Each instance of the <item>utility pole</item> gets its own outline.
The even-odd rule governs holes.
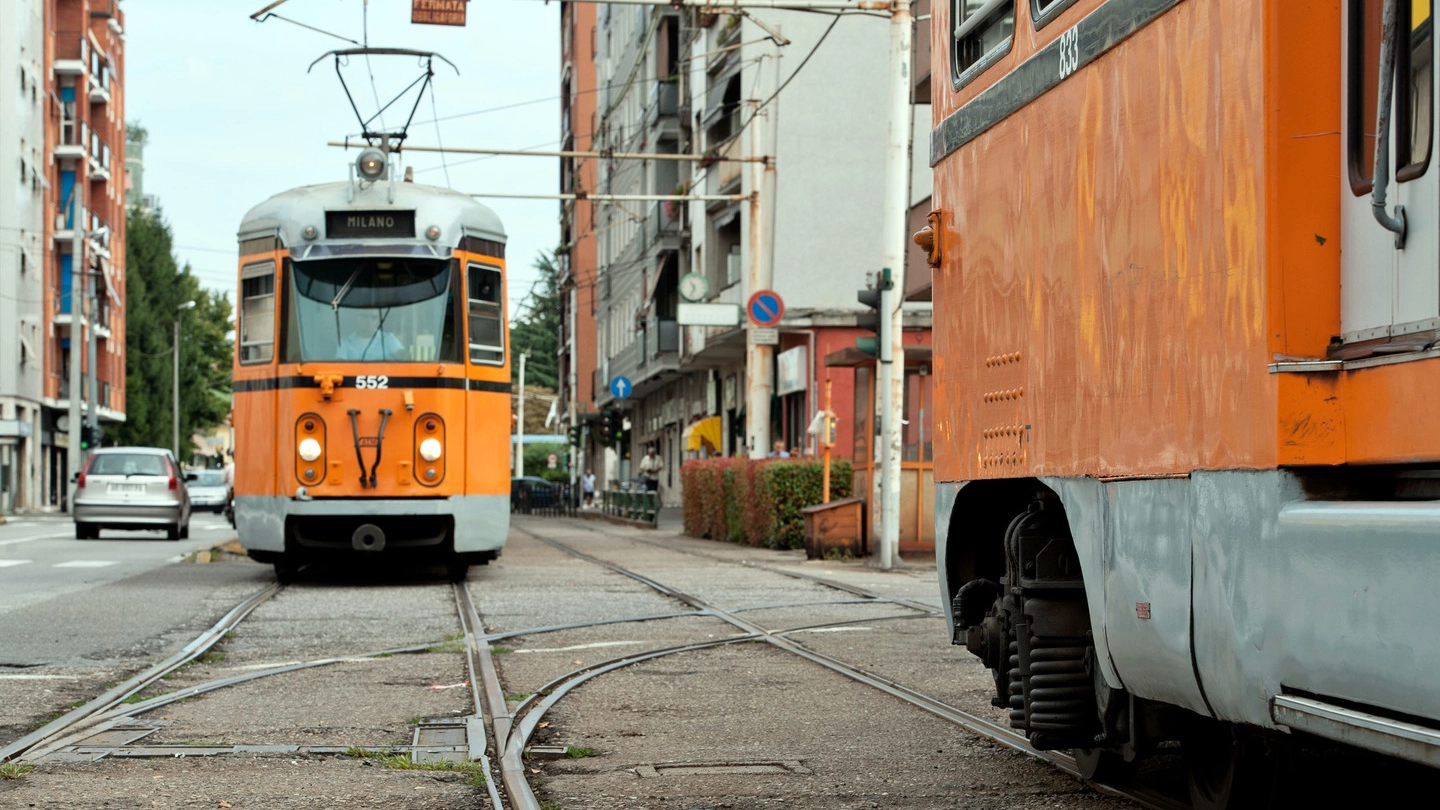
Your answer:
[[[583,439],[580,431],[576,430],[578,424],[577,417],[578,379],[575,337],[575,313],[578,302],[578,287],[572,285],[568,295],[569,300],[566,309],[566,318],[565,331],[567,338],[567,354],[569,365],[567,380],[568,391],[567,398],[568,422],[572,439],[570,458],[571,462],[570,478],[572,498],[578,498],[577,477],[584,474]],[[575,271],[567,256],[567,265],[571,274]]]
[[[86,352],[87,395],[86,400],[86,425],[89,429],[92,445],[96,443],[98,423],[98,406],[97,342],[96,331],[99,310],[96,287],[96,272],[89,271],[87,267],[85,274],[87,292],[86,299],[86,328],[85,332]]]
[[[174,332],[172,378],[172,451],[176,464],[181,464],[181,459],[179,453],[180,437],[179,396],[179,365],[180,323],[183,311],[196,307],[196,301],[192,300],[178,305],[174,323]]]
[[[748,163],[752,200],[749,211],[749,241],[748,294],[771,289],[773,284],[775,181],[776,169],[774,155],[772,135],[776,129],[776,108],[773,101],[769,109],[762,109],[762,103],[774,94],[778,79],[779,47],[772,38],[768,55],[757,64],[758,78],[753,102],[754,108],[749,126],[749,151],[751,156],[765,155],[765,161]],[[770,413],[772,392],[773,346],[757,343],[754,338],[755,325],[747,323],[746,379],[747,385],[746,426],[750,459],[764,459],[770,448]]]
[[[518,403],[516,423],[516,438],[514,464],[514,477],[523,477],[524,473],[523,455],[524,449],[524,440],[525,370],[527,354],[520,354]]]
[[[888,138],[886,143],[883,243],[883,259],[890,287],[888,296],[882,293],[882,333],[877,335],[880,352],[881,378],[882,479],[881,492],[881,528],[877,562],[881,569],[888,570],[896,564],[898,554],[901,459],[903,454],[904,353],[903,342],[903,305],[905,284],[906,230],[908,217],[912,107],[911,51],[913,34],[911,13],[907,0],[896,0],[891,8],[890,29],[890,102]]]
[[[80,345],[83,298],[84,246],[85,233],[84,224],[83,191],[85,181],[83,177],[84,167],[82,159],[76,169],[71,191],[70,210],[72,237],[70,296],[70,332],[68,388],[69,388],[67,467],[69,477],[73,479],[80,471],[83,461],[81,446],[82,416],[81,404],[82,370]],[[72,496],[66,500],[73,514],[73,490],[69,490]]]

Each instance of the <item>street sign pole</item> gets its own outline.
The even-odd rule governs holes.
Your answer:
[[[520,354],[518,407],[516,422],[515,460],[514,461],[515,477],[523,477],[524,473],[523,455],[524,447],[524,415],[525,393],[525,370],[527,354]]]

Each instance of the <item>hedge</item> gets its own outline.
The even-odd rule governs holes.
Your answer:
[[[811,459],[784,460],[709,459],[686,462],[681,469],[684,530],[690,536],[778,548],[800,548],[804,545],[802,508],[821,503],[822,462]],[[849,496],[852,472],[847,460],[831,460],[831,500]]]

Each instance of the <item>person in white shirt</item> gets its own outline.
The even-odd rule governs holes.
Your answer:
[[[650,446],[645,456],[641,461],[639,467],[640,473],[648,491],[658,491],[659,485],[659,477],[664,467],[664,462],[657,454],[654,446]]]
[[[593,470],[587,468],[581,480],[584,505],[587,507],[592,506],[595,493],[596,477],[593,473]]]
[[[773,448],[767,457],[772,458],[790,458],[791,454],[785,449],[783,440],[776,440],[773,444]]]

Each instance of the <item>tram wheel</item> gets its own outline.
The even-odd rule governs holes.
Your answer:
[[[1072,750],[1080,775],[1086,780],[1100,782],[1126,782],[1134,775],[1135,763],[1126,761],[1122,755],[1106,749],[1089,748]]]
[[[283,585],[291,584],[295,579],[298,572],[298,565],[291,561],[285,560],[276,561],[273,565],[277,582]]]
[[[463,582],[467,579],[470,563],[459,558],[453,558],[446,563],[446,571],[448,580],[453,583],[458,583]]]
[[[1262,742],[1228,723],[1203,720],[1181,740],[1191,802],[1195,810],[1234,810],[1238,808],[1269,808],[1272,804],[1278,768],[1277,756],[1266,750]]]

